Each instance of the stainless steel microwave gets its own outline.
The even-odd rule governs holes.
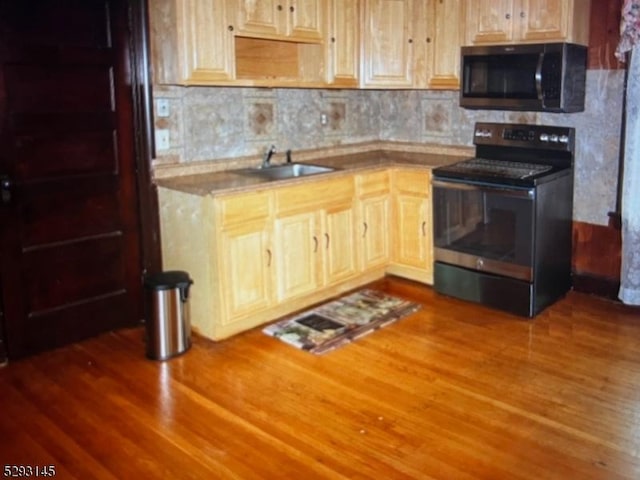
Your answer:
[[[461,47],[461,75],[460,106],[473,109],[485,109],[560,112],[578,112],[584,110],[587,60],[587,47],[569,43],[544,43],[538,44],[476,46]]]

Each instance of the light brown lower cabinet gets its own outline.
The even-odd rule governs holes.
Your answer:
[[[356,245],[359,256],[360,271],[365,271],[378,268],[385,268],[389,262],[391,240],[389,230],[391,214],[390,199],[390,171],[386,170],[360,174],[356,176],[357,200],[357,238]]]
[[[199,196],[159,187],[162,236],[163,266],[165,270],[186,270],[194,280],[189,302],[193,330],[209,338],[218,340],[265,323],[383,277],[386,271],[429,282],[432,274],[431,252],[419,249],[430,249],[430,217],[429,172],[418,170],[387,169],[328,179],[308,180],[303,183],[259,191],[211,196]]]
[[[431,172],[397,169],[392,172],[392,198],[393,220],[392,224],[393,246],[390,265],[387,270],[391,273],[429,284],[433,284],[433,249],[432,226],[431,183]]]

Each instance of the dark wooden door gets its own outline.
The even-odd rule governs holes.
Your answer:
[[[128,9],[128,0],[0,0],[0,173],[5,179],[4,198],[0,206],[0,276],[5,342],[10,358],[16,358],[78,340],[112,329],[135,324],[142,318],[140,227],[136,187]]]

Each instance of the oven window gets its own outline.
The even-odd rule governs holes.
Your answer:
[[[509,190],[483,188],[463,189],[434,186],[434,247],[472,256],[522,266],[531,266],[533,257],[533,202],[529,197],[515,195]]]

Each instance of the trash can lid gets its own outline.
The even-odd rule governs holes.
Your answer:
[[[189,276],[187,272],[181,271],[166,271],[158,273],[147,275],[144,281],[144,287],[155,290],[164,290],[176,288],[185,288],[194,283],[193,281]]]

